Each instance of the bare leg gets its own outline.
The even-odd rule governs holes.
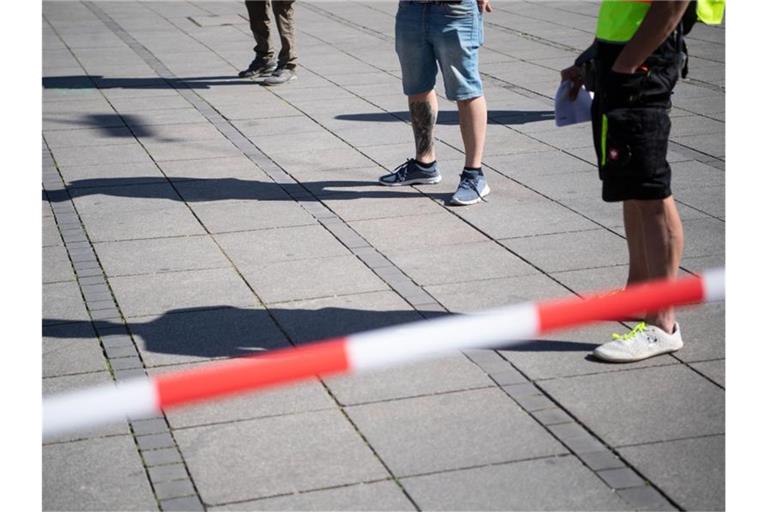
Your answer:
[[[671,196],[663,200],[637,200],[627,201],[635,204],[640,214],[645,245],[645,259],[647,263],[648,275],[650,279],[658,278],[675,279],[682,255],[684,243],[683,228],[673,197]],[[647,314],[647,321],[669,333],[673,331],[675,320],[675,313],[673,307],[660,311]]]
[[[484,96],[456,102],[458,107],[460,128],[465,150],[465,167],[477,168],[481,166],[487,127],[487,108]]]
[[[647,280],[649,276],[647,264],[645,256],[646,252],[645,245],[641,212],[636,201],[623,201],[623,213],[625,230],[629,256],[629,271],[627,281],[627,285],[638,283]]]
[[[438,112],[438,105],[437,96],[434,89],[426,93],[408,96],[408,100],[411,119],[411,123],[414,134],[416,160],[423,163],[428,163],[436,160],[436,156],[434,146],[434,127],[436,123]]]

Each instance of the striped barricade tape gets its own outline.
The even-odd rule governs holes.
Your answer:
[[[635,285],[614,293],[570,298],[539,303],[526,303],[499,308],[480,313],[439,318],[370,331],[293,348],[277,350],[261,355],[208,364],[200,368],[133,380],[46,397],[43,402],[43,438],[123,420],[150,417],[173,407],[293,382],[313,377],[364,371],[441,355],[451,351],[506,346],[535,337],[549,331],[605,320],[616,320],[641,311],[653,311],[672,306],[722,300],[726,297],[724,269],[705,271],[702,275],[675,280],[661,280]]]

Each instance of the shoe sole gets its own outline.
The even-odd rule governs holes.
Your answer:
[[[675,352],[681,349],[682,345],[677,348],[672,348],[661,351],[645,357],[637,358],[611,358],[604,356],[600,355],[595,351],[592,352],[592,356],[604,362],[613,363],[626,363],[637,362],[652,358],[658,356]]]
[[[379,180],[379,184],[386,186],[404,186],[420,184],[426,185],[431,184],[436,184],[441,182],[442,178],[441,175],[433,178],[421,178],[403,181],[402,182],[390,183]]]
[[[487,196],[490,192],[490,187],[486,184],[485,188],[481,192],[479,197],[470,201],[460,201],[452,197],[449,203],[450,205],[465,206],[475,204],[481,201],[483,197]]]
[[[298,77],[294,75],[290,78],[289,79],[282,82],[277,82],[273,83],[267,82],[266,81],[262,82],[262,85],[267,86],[273,86],[282,85],[294,80]]]

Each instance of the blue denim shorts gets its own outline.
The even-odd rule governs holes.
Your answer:
[[[452,101],[472,99],[483,95],[483,88],[478,66],[478,51],[483,42],[483,19],[475,0],[463,0],[459,3],[435,3],[400,0],[396,19],[396,50],[401,66],[403,90],[407,96],[428,92],[435,87],[438,65],[442,73],[447,98]]]

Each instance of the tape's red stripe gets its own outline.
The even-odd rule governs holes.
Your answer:
[[[159,399],[159,407],[164,408],[271,386],[317,375],[326,375],[348,371],[349,366],[345,347],[347,338],[340,338],[298,348],[281,349],[262,355],[238,359],[193,370],[157,376],[155,380]]]
[[[601,320],[617,320],[639,312],[663,309],[671,304],[687,304],[699,302],[704,299],[704,290],[702,277],[697,276],[671,281],[655,281],[633,286],[614,294],[600,294],[586,297],[582,299],[567,299],[538,305],[539,319],[539,332],[568,327]]]

